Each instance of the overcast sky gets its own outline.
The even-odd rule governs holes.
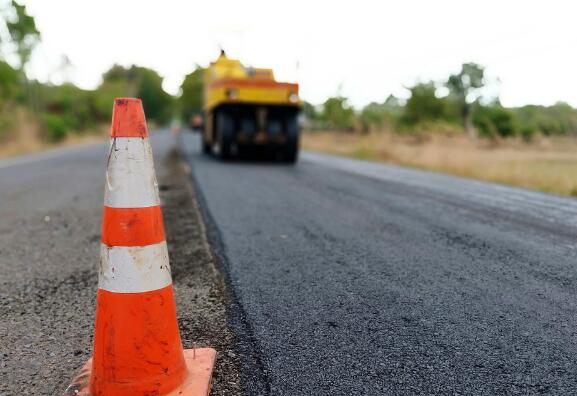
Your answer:
[[[67,74],[69,79],[84,88],[96,88],[102,73],[115,63],[125,65],[136,64],[156,69],[165,79],[164,88],[171,93],[176,93],[184,75],[191,71],[195,64],[206,65],[217,56],[220,44],[231,55],[250,65],[274,68],[277,78],[300,82],[302,98],[319,104],[328,96],[340,93],[349,97],[354,106],[361,106],[371,101],[383,101],[390,93],[406,97],[405,87],[419,80],[442,79],[459,68],[462,62],[474,61],[486,66],[489,77],[494,81],[499,77],[498,87],[503,105],[551,104],[562,99],[577,107],[577,5],[572,1],[459,0],[347,1],[270,1],[244,0],[240,1],[114,0],[83,1],[73,0],[23,0],[36,20],[44,42],[36,52],[30,71],[34,76],[59,82],[62,76],[57,71],[63,55],[68,56],[74,67]]]

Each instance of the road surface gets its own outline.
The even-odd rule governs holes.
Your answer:
[[[249,394],[300,395],[371,395],[452,394],[456,395],[537,394],[574,394],[577,387],[577,238],[577,200],[421,171],[305,152],[296,166],[242,162],[222,163],[200,154],[198,136],[184,134],[184,148],[201,201],[211,243],[218,256],[234,300],[241,336],[250,339],[260,359],[244,366]]]
[[[301,395],[521,394],[573,394],[577,386],[576,260],[577,208],[576,200],[403,168],[305,152],[297,166],[244,162],[222,163],[200,154],[198,136],[184,134],[182,150],[190,167],[211,243],[232,298],[226,300],[203,243],[195,209],[170,154],[174,143],[167,132],[152,137],[165,217],[182,338],[185,346],[211,344],[219,349],[219,365],[215,374],[215,394],[240,394],[236,364],[243,365],[242,381],[247,394]],[[0,396],[26,394],[59,395],[77,368],[90,356],[106,147],[105,143],[0,161]],[[236,333],[236,341],[225,322],[227,318]]]

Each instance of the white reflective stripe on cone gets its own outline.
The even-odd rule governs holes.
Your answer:
[[[112,292],[125,293],[138,293],[161,289],[172,283],[166,241],[160,243],[146,246],[130,247],[110,247],[101,243],[101,255],[99,273],[99,288]]]
[[[148,138],[127,137],[118,137],[111,140],[110,153],[106,171],[105,206],[120,208],[126,208],[147,207],[159,205],[158,188],[154,167],[152,150]]]

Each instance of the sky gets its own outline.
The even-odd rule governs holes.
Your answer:
[[[359,107],[373,101],[381,102],[390,94],[407,97],[406,87],[419,81],[442,80],[459,70],[463,62],[476,62],[484,66],[490,83],[488,95],[499,95],[504,106],[531,104],[549,105],[563,100],[577,107],[577,22],[577,3],[570,1],[465,0],[341,1],[307,0],[275,1],[245,0],[241,1],[117,0],[82,1],[74,0],[22,0],[35,19],[43,38],[30,63],[29,74],[43,81],[60,83],[64,78],[84,88],[94,88],[99,84],[102,73],[115,63],[127,66],[135,64],[155,69],[165,78],[163,87],[170,93],[177,94],[184,75],[192,71],[197,64],[204,66],[216,58],[221,47],[248,65],[274,68],[277,79],[300,82],[302,98],[318,105],[331,95],[346,95],[354,106]],[[62,56],[68,57],[72,66],[62,73]]]

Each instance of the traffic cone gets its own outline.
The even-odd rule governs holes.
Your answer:
[[[217,352],[209,348],[183,350],[179,332],[165,235],[151,148],[141,99],[115,99],[112,119],[110,152],[108,157],[102,230],[102,238],[96,313],[93,356],[84,366],[65,394],[86,396],[179,395],[207,395],[210,390],[211,375]]]

